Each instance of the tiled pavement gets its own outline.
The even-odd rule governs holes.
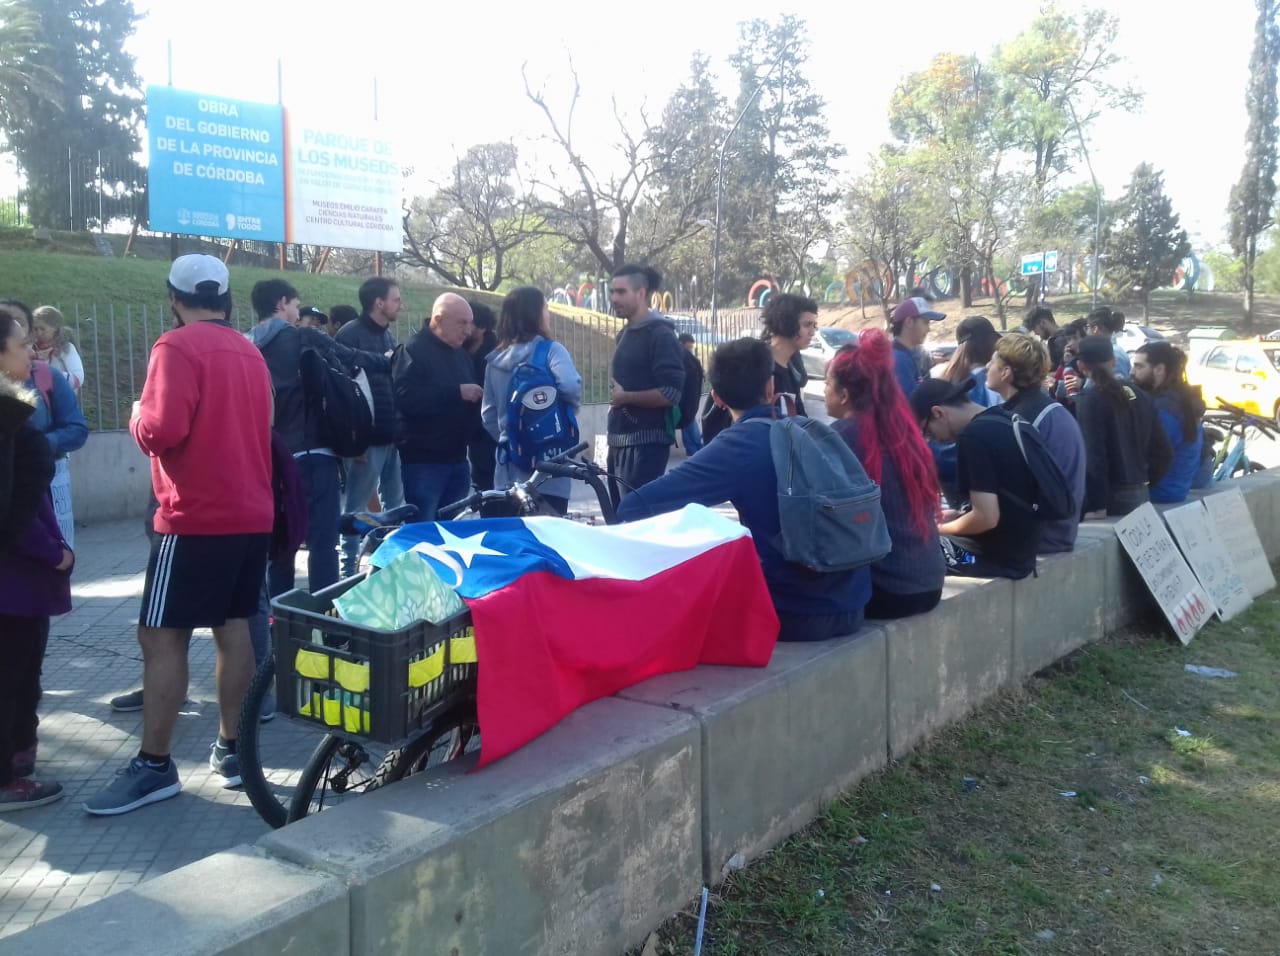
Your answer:
[[[219,723],[213,677],[215,653],[210,632],[198,630],[191,644],[189,696],[175,731],[173,749],[184,789],[178,797],[117,817],[91,817],[81,808],[84,800],[99,790],[138,750],[142,713],[113,714],[109,699],[141,686],[142,663],[135,633],[148,548],[140,519],[77,528],[72,612],[54,620],[44,666],[37,776],[62,782],[67,796],[52,805],[0,816],[0,939],[70,910],[237,844],[254,841],[269,830],[241,790],[226,790],[206,762]],[[286,794],[319,736],[312,730],[278,718],[262,727],[261,746],[269,777]],[[585,486],[575,488],[573,510],[599,514],[592,495]],[[305,587],[305,553],[299,553],[298,586]]]

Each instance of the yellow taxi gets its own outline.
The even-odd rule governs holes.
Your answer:
[[[1275,420],[1280,426],[1280,341],[1252,339],[1208,342],[1189,359],[1186,378],[1193,384],[1200,385],[1207,405],[1213,408],[1223,401],[1243,408],[1250,413]]]

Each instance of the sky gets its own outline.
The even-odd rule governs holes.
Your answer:
[[[531,159],[552,154],[529,142],[545,135],[547,122],[525,96],[521,68],[563,118],[570,100],[570,58],[583,87],[574,129],[592,160],[603,167],[616,136],[612,100],[624,115],[657,117],[670,93],[688,76],[692,53],[705,52],[730,99],[735,93],[726,59],[736,46],[739,20],[778,17],[784,7],[754,0],[704,4],[663,0],[627,4],[550,0],[534,4],[496,0],[478,7],[386,0],[362,9],[346,0],[315,0],[304,6],[272,0],[227,0],[196,10],[186,0],[134,0],[143,21],[129,43],[143,81],[236,98],[283,103],[294,110],[321,109],[363,128],[376,114],[398,141],[402,165],[412,166],[421,192],[474,143],[511,140]],[[1108,196],[1117,197],[1135,166],[1146,160],[1164,172],[1167,191],[1199,251],[1223,243],[1227,194],[1241,171],[1246,118],[1243,99],[1256,12],[1252,0],[1170,5],[1157,14],[1150,0],[1108,0],[1119,21],[1118,51],[1125,57],[1115,79],[1130,81],[1146,95],[1139,112],[1105,117],[1094,127],[1088,145],[1095,170]],[[805,75],[825,101],[831,137],[849,150],[841,175],[852,176],[888,137],[886,114],[889,95],[903,75],[924,69],[939,52],[975,53],[983,57],[1027,26],[1037,7],[1022,0],[915,0],[911,3],[848,4],[793,0],[784,9],[807,20],[811,47]]]

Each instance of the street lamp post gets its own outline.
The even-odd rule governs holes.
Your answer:
[[[1091,309],[1096,309],[1098,300],[1098,288],[1099,264],[1101,256],[1100,239],[1102,200],[1102,195],[1100,187],[1092,166],[1088,150],[1084,140],[1082,131],[1072,103],[1068,98],[1067,102],[1091,179],[1095,190],[1095,238],[1093,254],[1091,288],[1092,302]]]
[[[723,186],[724,168],[727,146],[753,103],[762,91],[769,76],[766,76],[750,96],[722,143],[719,152],[714,230],[711,288],[711,326],[713,334],[719,334],[718,323],[718,296],[719,262],[721,239],[721,219],[723,196]]]

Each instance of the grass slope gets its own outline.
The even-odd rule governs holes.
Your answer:
[[[126,422],[133,400],[140,394],[150,345],[170,324],[165,282],[170,264],[166,259],[103,258],[95,252],[85,235],[57,234],[58,251],[31,249],[29,242],[6,242],[0,230],[0,298],[18,298],[31,306],[51,303],[61,308],[75,336],[86,367],[86,383],[80,398],[91,429],[117,429]],[[553,306],[553,332],[570,349],[584,377],[584,401],[608,400],[608,366],[617,320],[572,307]],[[285,272],[234,264],[230,267],[236,326],[247,329],[256,320],[248,297],[255,282],[283,277],[297,288],[303,304],[327,308],[343,302],[358,307],[358,288],[364,277]],[[405,281],[400,285],[405,307],[398,320],[395,333],[402,341],[422,326],[436,297],[443,291],[457,291],[500,310],[502,295]]]
[[[1280,596],[1273,592],[1233,622],[1211,624],[1187,649],[1162,634],[1130,631],[1088,647],[989,704],[831,806],[818,821],[721,886],[712,896],[704,952],[709,956],[736,954],[1206,954],[1280,954],[1280,690]],[[694,901],[650,942],[649,954],[691,954],[697,907]],[[1190,662],[1236,670],[1237,679],[1209,679],[1183,670]]]

